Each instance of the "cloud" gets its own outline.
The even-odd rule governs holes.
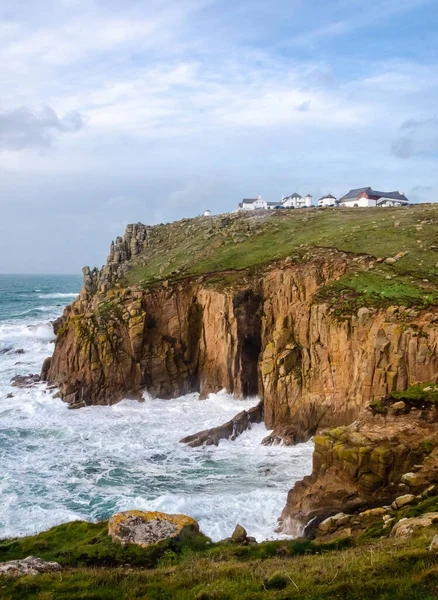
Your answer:
[[[429,117],[431,118],[419,119],[411,118],[403,122],[400,127],[401,135],[391,144],[391,151],[394,156],[401,159],[408,159],[417,155],[435,155],[438,150],[438,121],[436,117]]]
[[[11,150],[22,150],[26,148],[39,147],[46,147],[51,145],[56,135],[76,132],[80,130],[84,127],[84,118],[79,112],[75,111],[71,112],[60,118],[52,108],[48,107],[44,107],[39,111],[34,112],[26,108],[20,108],[10,111],[0,112],[0,147]]]

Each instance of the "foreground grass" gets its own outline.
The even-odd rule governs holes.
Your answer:
[[[291,599],[370,599],[431,600],[438,597],[438,564],[436,555],[426,550],[437,528],[428,528],[412,539],[403,540],[384,538],[349,548],[347,540],[336,544],[315,544],[311,542],[285,541],[269,542],[252,547],[238,547],[222,544],[208,544],[205,538],[196,541],[197,547],[161,547],[152,559],[149,551],[131,547],[121,548],[115,545],[117,556],[109,553],[118,566],[96,567],[72,566],[75,562],[90,565],[94,559],[104,565],[111,543],[104,537],[105,524],[92,525],[79,523],[73,523],[30,538],[1,542],[0,547],[0,560],[24,555],[28,552],[68,564],[61,573],[19,578],[0,578],[0,598],[7,600],[25,599],[32,600],[126,600],[137,599],[160,600],[254,600],[261,598],[284,600]],[[155,563],[155,568],[135,567],[133,561],[141,561],[142,553],[150,564]],[[91,558],[89,549],[93,545],[101,549]]]

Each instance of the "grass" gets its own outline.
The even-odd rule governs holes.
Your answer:
[[[344,311],[342,304],[349,303],[355,298],[355,305],[395,303],[404,306],[438,304],[438,205],[414,205],[402,208],[300,210],[261,212],[185,220],[152,227],[149,247],[133,261],[127,276],[127,284],[137,284],[147,287],[166,279],[173,280],[205,274],[221,274],[233,284],[233,274],[239,271],[257,272],[273,262],[291,256],[297,262],[311,260],[313,248],[327,248],[376,259],[390,258],[401,252],[407,253],[393,265],[376,263],[372,272],[357,263],[351,272],[325,291],[326,295],[337,298],[341,304],[336,310]]]
[[[61,573],[19,578],[0,578],[0,597],[4,600],[131,600],[135,599],[154,600],[255,600],[260,599],[285,600],[331,600],[335,598],[353,600],[431,600],[438,595],[438,567],[436,557],[426,549],[436,529],[432,527],[411,539],[387,539],[372,540],[354,547],[335,549],[310,543],[308,550],[302,545],[295,554],[288,542],[271,542],[266,545],[270,550],[263,555],[259,554],[265,543],[242,555],[235,551],[246,549],[217,544],[197,551],[190,549],[167,561],[164,553],[155,568],[134,568],[123,565],[105,568],[67,567]]]

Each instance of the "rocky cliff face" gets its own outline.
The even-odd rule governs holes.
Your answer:
[[[383,309],[362,308],[347,317],[339,318],[327,302],[319,303],[315,295],[321,287],[338,278],[349,268],[351,256],[335,251],[314,251],[311,261],[279,261],[255,275],[244,273],[228,286],[217,286],[218,276],[168,282],[146,289],[116,286],[108,290],[105,272],[93,275],[100,284],[89,286],[89,271],[85,270],[85,285],[78,300],[67,308],[57,327],[56,346],[49,373],[49,380],[60,386],[62,397],[74,407],[114,402],[128,396],[138,396],[143,390],[162,398],[175,397],[191,391],[199,391],[203,396],[223,388],[239,397],[259,394],[264,400],[266,426],[275,430],[270,440],[283,439],[292,443],[308,439],[318,428],[351,423],[370,400],[384,398],[391,390],[402,390],[417,381],[435,381],[438,371],[437,345],[438,341],[437,313],[394,307]]]
[[[84,285],[79,297],[55,324],[57,336],[54,355],[45,368],[44,378],[59,386],[61,397],[73,407],[112,403],[127,397],[140,397],[145,390],[155,397],[170,398],[197,390],[204,397],[223,388],[237,397],[258,395],[263,399],[265,426],[273,430],[264,443],[303,441],[327,427],[350,426],[315,438],[314,473],[291,491],[283,516],[283,529],[289,532],[313,515],[345,507],[364,506],[381,498],[391,498],[406,484],[401,478],[418,463],[418,450],[422,437],[434,438],[434,416],[370,417],[368,405],[417,382],[438,382],[438,308],[432,304],[423,310],[377,302],[359,304],[343,300],[340,312],[335,283],[350,276],[349,290],[354,289],[356,276],[374,285],[376,263],[388,262],[365,253],[352,254],[331,248],[297,248],[294,255],[263,263],[265,244],[272,256],[277,245],[269,245],[275,236],[287,235],[289,215],[279,214],[279,220],[269,221],[265,215],[251,217],[229,216],[205,223],[203,229],[185,221],[171,225],[171,236],[179,236],[179,243],[170,240],[164,225],[155,229],[140,224],[128,226],[125,235],[112,244],[106,265],[101,270],[84,268]],[[261,221],[263,228],[250,261],[237,250],[239,263],[251,267],[219,269],[214,255],[220,249],[223,263],[237,256],[234,244],[247,244],[248,252]],[[189,257],[177,254],[188,234],[196,250],[195,259],[215,267],[212,271],[191,268]],[[317,213],[300,214],[297,218],[314,235]],[[419,288],[405,287],[411,293],[434,293],[428,278]],[[143,280],[129,278],[132,268],[145,269]],[[417,251],[420,268],[424,269],[423,244]],[[381,268],[379,283],[394,278]],[[387,263],[392,269],[399,259]],[[423,456],[426,467],[431,461]]]
[[[312,475],[297,483],[290,492],[281,519],[283,532],[296,534],[303,531],[304,526],[309,522],[313,530],[326,517],[342,511],[353,513],[371,507],[389,505],[398,497],[409,494],[413,496],[438,484],[438,413],[435,404],[410,408],[404,401],[393,404],[386,414],[374,414],[368,409],[363,410],[358,420],[349,425],[336,428],[316,436]]]

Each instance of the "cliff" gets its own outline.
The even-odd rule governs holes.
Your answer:
[[[437,382],[438,309],[437,304],[438,263],[437,206],[420,205],[401,209],[367,209],[280,211],[201,218],[152,227],[129,225],[124,236],[112,244],[107,264],[100,270],[84,268],[84,286],[80,295],[56,324],[57,340],[47,379],[59,386],[61,395],[72,407],[115,402],[125,397],[138,397],[145,390],[157,397],[168,398],[199,390],[201,397],[224,388],[238,397],[258,395],[263,399],[266,427],[274,430],[265,443],[304,441],[322,428],[349,425],[370,402],[386,398],[391,392],[405,389],[417,382]]]

